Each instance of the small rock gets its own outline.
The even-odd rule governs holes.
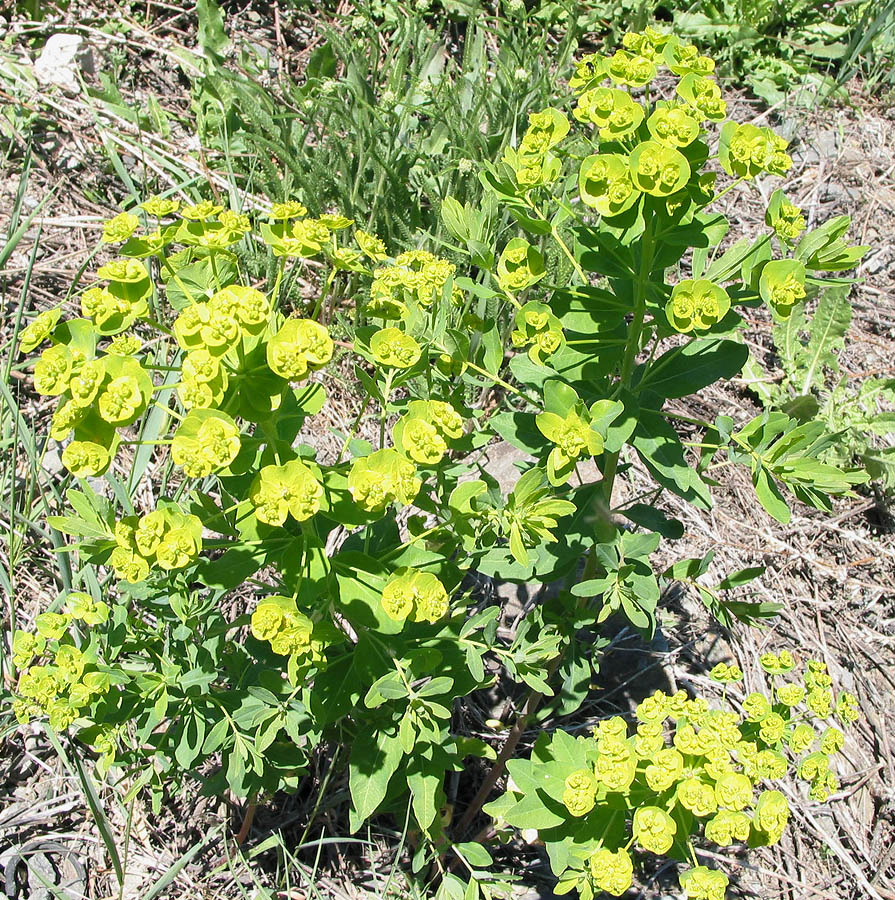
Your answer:
[[[49,38],[34,65],[34,74],[39,83],[46,85],[57,85],[68,93],[76,94],[80,92],[79,72],[93,72],[92,58],[89,49],[85,49],[83,39],[76,35],[64,33],[56,33]]]
[[[51,475],[58,475],[63,472],[63,466],[61,458],[61,453],[57,447],[51,447],[45,453],[43,457],[43,467],[45,471]]]
[[[859,269],[861,275],[867,275],[871,276],[876,275],[882,271],[886,266],[886,254],[881,250],[874,253],[865,260]]]

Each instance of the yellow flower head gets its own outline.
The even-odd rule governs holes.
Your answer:
[[[744,774],[733,772],[729,772],[722,775],[717,779],[714,790],[715,795],[718,805],[731,810],[739,811],[751,804],[753,795],[753,785],[749,778]]]
[[[725,900],[726,891],[730,879],[722,872],[699,866],[681,873],[680,882],[686,896],[690,900]]]
[[[22,353],[29,353],[50,336],[61,315],[61,308],[57,307],[40,313],[24,328],[21,334],[19,348]]]
[[[574,772],[566,778],[562,801],[571,814],[576,817],[584,816],[594,808],[597,788],[597,782],[593,772],[588,769],[581,769]]]
[[[91,626],[102,624],[108,620],[110,613],[110,607],[103,601],[97,601],[90,595],[84,592],[74,591],[69,593],[66,602],[66,609],[73,619],[82,621]]]
[[[706,839],[722,847],[727,847],[736,842],[744,842],[748,840],[751,829],[751,821],[748,815],[740,811],[722,810],[706,823],[704,832]]]
[[[620,896],[631,887],[633,876],[633,865],[629,854],[623,848],[613,852],[607,848],[600,848],[590,857],[589,864],[590,873],[597,888],[614,896]]]
[[[677,824],[665,810],[655,806],[641,806],[634,813],[632,830],[635,840],[647,850],[659,855],[666,854],[673,844],[677,829]]]
[[[718,803],[715,792],[709,784],[691,775],[679,782],[676,791],[676,798],[679,803],[699,818],[713,814],[718,808]],[[751,783],[749,783],[750,795],[751,793]]]
[[[423,350],[414,338],[394,326],[377,331],[370,340],[370,348],[373,358],[380,364],[391,367],[404,369],[409,368],[419,361]]]
[[[273,220],[284,220],[294,218],[300,218],[306,216],[308,211],[306,207],[298,201],[293,200],[280,203],[273,203],[269,217]]]
[[[419,492],[422,483],[416,476],[416,466],[393,448],[384,448],[369,455],[354,460],[348,475],[348,487],[356,504],[370,512],[380,512],[393,502],[406,506],[413,502]]]
[[[648,764],[645,770],[645,778],[650,789],[657,793],[665,792],[674,784],[679,781],[683,773],[684,759],[681,753],[673,748],[664,748],[658,752],[652,762]]]
[[[381,602],[386,614],[394,620],[401,621],[409,617],[416,621],[427,621],[433,624],[445,616],[449,609],[449,597],[443,583],[432,573],[408,569],[399,571],[387,584],[383,590]]]
[[[279,526],[284,524],[288,516],[300,522],[309,519],[319,511],[323,488],[309,468],[299,460],[292,460],[280,466],[269,465],[262,468],[255,477],[249,489],[249,499],[254,507],[258,520],[268,525]]]
[[[781,792],[774,790],[762,792],[756,804],[753,819],[755,829],[763,834],[765,844],[775,844],[780,839],[788,821],[790,813],[788,802],[786,798]]]
[[[764,742],[770,744],[774,744],[781,740],[784,734],[786,722],[781,715],[775,712],[771,712],[760,724],[759,735]]]
[[[312,320],[304,319],[287,319],[277,333],[267,344],[267,363],[273,371],[282,377],[292,381],[300,380],[306,376],[309,370],[318,368],[329,362],[333,355],[334,345],[326,327]]]
[[[746,696],[743,702],[743,711],[748,722],[757,723],[763,721],[771,711],[771,704],[769,700],[765,695],[758,692],[752,692]]]
[[[836,715],[843,724],[847,725],[857,721],[860,716],[858,701],[854,695],[844,691],[839,694],[836,705],[835,711]]]
[[[137,216],[127,212],[122,212],[104,223],[102,239],[104,243],[122,243],[130,238],[139,226],[140,222]]]

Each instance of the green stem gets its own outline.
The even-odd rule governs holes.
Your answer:
[[[334,465],[338,466],[352,439],[356,436],[360,422],[368,407],[371,400],[371,395],[367,394],[364,400],[360,410],[355,418],[350,431],[346,437],[339,451]]]
[[[316,321],[322,312],[325,301],[332,287],[337,271],[334,267],[329,273],[327,277],[322,291],[318,299],[313,312],[311,318]]]
[[[444,523],[439,523],[423,531],[397,547],[384,556],[381,561],[387,561],[398,555],[406,549],[417,542],[426,538],[440,530],[444,527]]]
[[[740,177],[729,185],[719,193],[713,196],[709,203],[714,203],[724,196],[729,192],[744,182],[747,179],[744,177]]]
[[[464,361],[465,365],[479,374],[490,379],[496,384],[506,390],[524,399],[536,407],[543,408],[542,404],[535,399],[529,396],[517,388],[481,367],[469,361]],[[445,348],[439,347],[438,349],[444,353],[449,353]]]
[[[222,286],[219,277],[216,264],[215,253],[213,250],[209,255],[209,259],[212,271],[213,279],[214,279],[217,290],[220,291]]]
[[[622,363],[617,391],[628,388],[639,348],[646,314],[647,289],[654,255],[654,223],[650,219],[646,225],[640,246],[641,254],[640,266],[634,286],[634,297],[635,307],[633,319],[629,327],[628,338]],[[618,466],[620,450],[608,455],[603,476],[603,495],[606,506],[611,509],[613,488]]]
[[[554,224],[550,223],[546,216],[529,200],[528,205],[538,218],[545,222],[549,223],[551,229],[550,234],[570,261],[576,273],[584,285],[589,284],[588,277],[560,235],[558,230]]]
[[[285,257],[279,257],[277,273],[271,297],[271,309],[276,310],[278,306],[279,295],[284,274],[286,259]]]
[[[379,449],[385,448],[385,437],[386,423],[388,415],[388,406],[390,399],[394,370],[389,370],[386,375],[385,385],[383,391],[383,401],[380,414],[379,441]]]
[[[162,265],[166,268],[177,285],[183,292],[192,305],[196,305],[198,301],[190,290],[172,267],[164,253],[156,254]],[[153,322],[152,324],[160,328],[162,327],[157,323]],[[171,333],[166,329],[162,329],[170,335]]]

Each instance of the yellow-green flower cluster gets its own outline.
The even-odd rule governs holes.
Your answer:
[[[602,453],[604,445],[603,436],[595,425],[594,420],[600,417],[600,402],[594,404],[590,409],[586,408],[583,402],[574,402],[563,416],[550,410],[538,414],[535,421],[538,429],[554,446],[549,453],[547,461],[547,472],[550,482],[557,485],[565,482],[580,460],[596,456]]]
[[[102,624],[109,620],[110,610],[108,604],[101,600],[96,600],[87,592],[71,591],[66,598],[66,611],[73,621],[80,621],[90,627]]]
[[[663,106],[658,106],[648,119],[647,124],[650,133],[655,141],[677,148],[685,147],[693,143],[700,134],[700,124],[691,107],[684,104],[676,104],[668,103]]]
[[[581,201],[606,217],[621,216],[634,205],[653,197],[665,202],[670,213],[697,201],[703,203],[711,199],[713,187],[691,165],[701,164],[698,142],[706,122],[723,122],[728,108],[717,82],[711,77],[715,62],[699,53],[696,47],[649,27],[643,32],[624,35],[624,47],[606,58],[591,53],[578,61],[570,85],[577,95],[574,117],[597,128],[599,141],[608,143],[606,149],[586,157],[579,167],[579,192]],[[722,126],[719,159],[727,174],[746,178],[764,172],[781,176],[791,167],[791,159],[786,152],[787,142],[770,129],[730,122]],[[678,77],[674,100],[661,100],[651,104],[647,96],[638,98],[630,91],[649,84],[662,66]],[[782,233],[795,234],[798,220],[780,218]],[[614,84],[610,88],[603,84],[606,79]],[[641,126],[645,119],[648,137]]]
[[[388,253],[384,242],[377,236],[363,230],[359,229],[354,232],[354,238],[363,255],[375,262],[380,262],[388,258]]]
[[[739,665],[720,662],[713,667],[709,674],[712,679],[723,684],[728,684],[742,681],[744,677],[742,670]]]
[[[375,361],[384,366],[399,369],[406,369],[411,367],[419,361],[422,355],[422,348],[414,338],[396,327],[388,327],[374,333],[370,341],[370,350]]]
[[[769,128],[760,128],[750,124],[739,124],[729,121],[722,129],[719,150],[719,159],[723,168],[729,174],[744,178],[752,178],[763,172],[780,176],[785,175],[792,166],[792,159],[786,152],[788,142]]]
[[[394,448],[385,448],[354,460],[348,475],[348,486],[355,503],[368,512],[377,512],[383,510],[393,502],[405,506],[411,504],[419,492],[422,483],[416,475],[416,465]]]
[[[389,581],[383,589],[381,600],[383,609],[391,619],[402,622],[407,619],[418,622],[423,621],[434,623],[445,616],[449,609],[449,597],[443,583],[432,573],[404,568],[398,571]]]
[[[148,298],[152,291],[149,272],[144,263],[136,259],[123,257],[112,261],[97,269],[97,277],[106,283],[93,286],[81,294],[81,310],[83,315],[92,320],[98,332],[104,335],[117,334],[129,328],[138,317],[145,316],[148,311]]]
[[[296,200],[290,200],[288,201],[273,203],[269,214],[269,218],[274,221],[279,221],[302,217],[306,216],[308,211],[305,205]]]
[[[806,297],[806,269],[801,261],[789,259],[768,261],[762,269],[759,281],[759,291],[762,297],[780,318],[788,318],[794,306]]]
[[[232,418],[217,410],[203,409],[194,409],[187,414],[175,433],[172,442],[171,453],[174,463],[183,467],[186,476],[197,478],[204,477],[233,463],[240,449],[239,430]]]
[[[126,212],[122,212],[104,223],[103,228],[103,243],[122,243],[129,239],[141,224],[139,218],[131,213]]]
[[[449,403],[437,400],[422,401],[416,400],[409,403],[407,413],[399,419],[393,430],[393,443],[416,463],[428,465],[435,465],[441,461],[448,448],[449,442],[463,436],[464,420]]]
[[[96,356],[95,337],[86,320],[74,320],[65,331],[65,343],[59,342],[44,351],[34,365],[34,386],[39,393],[60,398],[51,423],[50,434],[57,442],[74,438],[63,450],[62,459],[67,469],[80,478],[102,474],[109,466],[120,439],[118,430],[131,425],[147,408],[153,394],[153,385],[149,375],[136,358],[109,354]],[[45,319],[39,331],[43,332],[50,319]],[[84,327],[75,328],[75,323],[82,323]]]
[[[725,900],[729,879],[723,872],[703,866],[698,866],[683,873],[680,878],[681,885],[688,900]]]
[[[270,339],[267,345],[267,362],[273,372],[290,381],[299,381],[311,371],[320,368],[330,361],[333,355],[334,345],[326,327],[313,320],[289,318],[285,321],[276,333]]]
[[[17,631],[13,639],[13,660],[20,673],[13,709],[18,720],[24,724],[33,717],[46,715],[51,727],[59,732],[67,729],[97,699],[107,692],[111,685],[111,676],[99,667],[94,652],[80,649],[68,641],[67,630],[70,623],[81,616],[44,613],[34,621],[39,634]],[[69,600],[80,613],[85,609],[84,595],[70,595]],[[41,665],[29,665],[35,655],[45,655],[52,661]],[[90,617],[95,620],[99,611],[99,621],[104,621],[99,605],[92,602]],[[109,609],[103,604],[106,619]]]
[[[722,99],[720,87],[716,81],[709,77],[690,72],[682,77],[676,88],[676,93],[689,106],[691,113],[702,121],[707,120],[717,122],[723,120],[727,110],[727,103]]]
[[[202,348],[214,356],[223,357],[242,343],[243,339],[259,334],[269,322],[270,306],[265,295],[253,288],[237,285],[232,285],[215,292],[207,301],[197,300],[185,307],[174,322],[173,331],[180,347],[187,352]]]
[[[529,113],[529,125],[517,149],[506,147],[503,160],[521,189],[528,190],[551,184],[559,175],[561,168],[560,160],[551,152],[566,136],[569,130],[569,121],[562,112],[553,108],[547,108],[541,111]]]
[[[524,238],[513,238],[504,248],[498,260],[496,270],[498,283],[502,290],[510,294],[518,293],[538,282],[546,273],[543,258],[539,251]]]
[[[684,333],[709,329],[720,321],[730,309],[730,297],[722,287],[706,279],[692,280],[688,279],[680,282],[673,288],[666,307],[666,315],[669,322],[675,330]]]
[[[298,610],[294,599],[282,596],[269,596],[260,601],[251,618],[251,632],[256,639],[269,642],[272,651],[278,655],[293,657],[300,668],[307,668],[313,665],[318,665],[323,659],[323,652],[327,643],[320,633],[321,629],[307,616]]]
[[[271,225],[261,225],[261,231],[276,257],[313,258],[321,254],[325,249],[336,249],[331,228],[323,219],[298,218],[294,221],[278,221]]]
[[[518,348],[528,347],[528,356],[537,364],[543,364],[543,358],[549,357],[560,350],[565,343],[561,323],[546,304],[535,301],[529,301],[518,310],[515,316],[515,328],[511,335],[512,344]]]
[[[281,465],[269,465],[262,468],[255,477],[249,489],[249,499],[260,522],[268,525],[279,526],[284,524],[288,516],[300,522],[310,518],[319,511],[324,488],[310,467],[296,458]]]
[[[115,546],[107,561],[118,577],[132,583],[144,580],[154,566],[166,571],[183,568],[191,563],[198,555],[202,548],[202,522],[197,516],[183,513],[176,504],[167,503],[142,516],[130,516],[120,520],[115,524],[114,533]]]
[[[580,121],[590,123],[598,127],[600,136],[604,140],[617,139],[635,131],[644,120],[644,110],[641,104],[635,101],[628,92],[611,88],[602,87],[589,89],[579,96],[573,115]]]
[[[402,253],[395,258],[392,264],[375,270],[370,290],[370,298],[364,309],[369,316],[386,319],[405,319],[412,308],[420,307],[427,308],[443,295],[448,284],[452,281],[456,268],[453,264],[424,250],[413,250]],[[382,242],[363,232],[358,232],[355,237],[365,254],[375,259],[385,252]],[[453,286],[451,290],[452,296],[459,296],[459,289]]]
[[[771,198],[766,215],[766,224],[773,228],[777,237],[789,244],[795,242],[806,228],[806,221],[802,210],[785,198],[782,191],[775,191]]]
[[[181,366],[181,380],[177,387],[179,399],[186,409],[208,409],[221,403],[230,380],[227,369],[220,356],[213,354],[206,348],[200,347],[184,354]]]
[[[620,896],[626,892],[631,885],[633,876],[633,864],[628,852],[622,848],[612,851],[602,847],[590,857],[589,864],[590,873],[596,888],[606,892],[613,896]]]
[[[811,660],[805,670],[804,683],[788,682],[777,685],[770,696],[755,692],[744,698],[741,714],[729,708],[712,708],[704,698],[690,698],[683,690],[671,695],[658,691],[636,706],[636,728],[633,734],[620,716],[601,722],[590,739],[582,739],[589,764],[566,775],[561,800],[571,817],[603,816],[622,807],[612,795],[630,798],[630,838],[605,839],[590,859],[589,870],[594,887],[618,896],[631,885],[631,872],[625,861],[632,842],[660,856],[669,852],[674,843],[686,844],[701,833],[704,839],[723,848],[735,843],[772,844],[780,840],[790,815],[787,799],[780,791],[766,788],[765,782],[782,780],[791,770],[810,783],[812,797],[822,801],[838,788],[829,757],[843,747],[843,731],[828,725],[820,736],[816,726],[828,717],[832,703],[831,680],[822,663]],[[725,875],[700,867],[682,875],[681,883],[688,897],[724,897]],[[766,671],[785,676],[795,671],[796,663],[790,651],[763,654],[761,661]],[[741,681],[744,675],[738,665],[721,663],[712,670],[712,677],[725,685]],[[851,695],[841,694],[836,703],[837,717],[843,725],[857,716],[857,703]],[[829,695],[824,716],[815,716],[807,698],[820,690]],[[680,833],[681,822],[693,822],[690,834]]]

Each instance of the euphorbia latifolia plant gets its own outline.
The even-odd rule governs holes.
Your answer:
[[[825,226],[806,233],[799,211],[778,192],[772,199],[767,233],[721,247],[731,225],[711,204],[743,181],[788,171],[786,143],[769,129],[729,122],[710,59],[672,36],[648,29],[611,56],[583,57],[572,79],[572,119],[556,107],[534,114],[519,144],[482,170],[482,180],[525,232],[493,242],[486,213],[444,200],[443,217],[469,270],[420,249],[396,252],[337,213],[312,220],[298,201],[277,202],[257,219],[206,201],[190,206],[158,196],[106,223],[104,238],[119,254],[80,295],[82,318],[63,318],[61,308],[40,313],[21,334],[24,353],[50,342],[33,365],[35,389],[60,399],[50,430],[77,485],[67,490],[72,512],[50,518],[82,563],[75,586],[13,639],[19,720],[40,717],[96,750],[100,773],[132,774],[158,807],[169,785],[210,771],[203,789],[250,798],[297,786],[315,749],[327,744],[348,770],[352,830],[379,811],[411,815],[418,835],[412,870],[432,873],[444,898],[491,896],[500,883],[484,871],[491,858],[466,832],[496,786],[528,720],[546,698],[553,715],[572,714],[585,699],[601,645],[593,631],[614,612],[650,636],[663,581],[688,582],[723,625],[774,614],[729,593],[761,572],[748,568],[706,585],[711,554],[655,571],[651,561],[661,541],[681,537],[682,525],[656,506],[663,490],[709,510],[713,467],[746,465],[762,507],[782,523],[789,517],[788,493],[823,511],[865,477],[818,461],[830,438],[819,424],[772,412],[744,422],[722,414],[713,423],[671,413],[664,406],[736,375],[746,359],[740,310],[765,304],[778,320],[835,280],[821,273],[851,268],[862,253]],[[635,734],[621,717],[603,722],[592,737],[541,736],[530,761],[512,763],[509,792],[489,807],[498,825],[539,829],[563,889],[620,894],[632,883],[633,849],[698,862],[698,842],[759,844],[778,839],[787,818],[785,795],[762,784],[786,776],[791,759],[818,799],[836,789],[828,758],[843,742],[831,719],[854,720],[855,698],[835,695],[822,664],[808,660],[805,679],[741,697],[737,667],[714,672],[733,698],[720,710],[683,693],[650,696],[637,707]],[[471,756],[496,759],[491,745],[466,735],[452,714],[457,700],[494,683],[497,670],[531,691],[478,795],[452,820],[444,780]],[[354,372],[363,396],[334,453],[315,447],[313,417],[326,405],[325,372]],[[527,613],[509,636],[497,629],[501,608],[474,589],[473,573],[518,583],[558,583],[559,589]],[[497,440],[522,450],[516,483],[506,492],[483,463]],[[680,876],[688,897],[723,897],[727,876],[698,863]],[[641,498],[616,503],[614,487],[637,456],[656,484]],[[284,309],[283,298],[309,272],[321,290],[299,310]],[[268,255],[270,279],[252,285],[247,267],[261,246]],[[798,661],[785,654],[761,662],[776,679],[795,669]],[[673,423],[703,430],[699,442],[682,442]]]

